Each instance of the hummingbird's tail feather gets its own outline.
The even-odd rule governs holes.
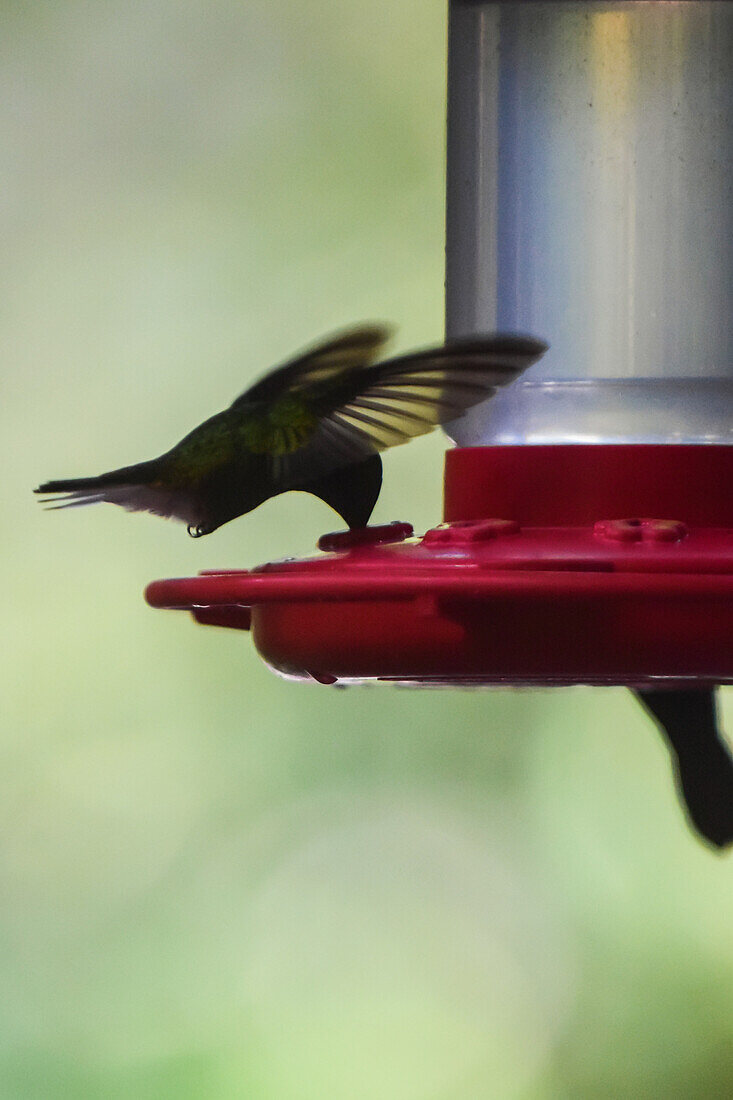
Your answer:
[[[37,488],[33,492],[44,495],[41,503],[49,510],[82,506],[107,500],[106,495],[115,483],[109,480],[112,475],[103,475],[99,477],[48,481]]]
[[[97,477],[48,481],[33,491],[44,496],[41,502],[49,510],[72,508],[99,503],[111,503],[119,505],[129,511],[146,511],[164,518],[173,518],[189,524],[199,523],[198,511],[193,508],[187,494],[170,488],[155,479],[161,469],[156,461],[150,461],[108,472]]]
[[[142,485],[149,483],[154,479],[159,469],[158,462],[148,461],[117,469],[95,477],[58,480],[48,481],[33,491],[38,494],[50,495],[65,494],[78,497],[89,495],[103,496],[106,491],[123,486]]]
[[[44,499],[40,502],[44,505],[45,510],[58,510],[68,508],[73,508],[105,501],[105,497],[100,493],[96,493],[90,490],[86,492],[81,491]]]

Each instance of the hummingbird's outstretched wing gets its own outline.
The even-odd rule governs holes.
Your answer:
[[[285,394],[294,395],[306,393],[352,371],[364,369],[377,360],[393,335],[393,330],[389,325],[372,323],[354,326],[320,341],[284,364],[271,370],[233,402],[232,408],[250,405],[254,402],[270,402],[278,400]]]
[[[382,450],[403,443],[461,415],[467,409],[492,395],[497,388],[509,383],[544,354],[548,345],[531,337],[498,334],[448,341],[443,345],[381,361],[366,363],[368,356],[375,358],[387,335],[383,328],[366,326],[341,335],[275,371],[238,398],[233,408],[260,409],[253,417],[258,429],[249,442],[252,450],[270,457],[273,480],[279,491],[302,484],[332,470],[361,461]]]

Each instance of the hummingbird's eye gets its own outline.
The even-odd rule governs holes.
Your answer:
[[[198,538],[208,533],[209,529],[203,524],[197,525],[189,525],[187,528],[187,532],[191,538]]]

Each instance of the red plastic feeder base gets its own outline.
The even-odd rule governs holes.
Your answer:
[[[286,676],[323,682],[381,680],[421,684],[619,684],[635,686],[733,683],[733,446],[563,445],[455,449],[446,455],[445,522],[418,539],[406,523],[322,536],[316,558],[151,583],[145,595],[152,606],[189,609],[200,622],[250,630],[263,659]]]

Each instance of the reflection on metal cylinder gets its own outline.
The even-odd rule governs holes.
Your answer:
[[[447,244],[447,327],[449,336],[498,329],[533,333],[550,341],[550,353],[524,379],[449,427],[459,444],[577,441],[733,442],[733,4],[714,0],[597,2],[593,0],[486,3],[452,0],[450,23]]]

